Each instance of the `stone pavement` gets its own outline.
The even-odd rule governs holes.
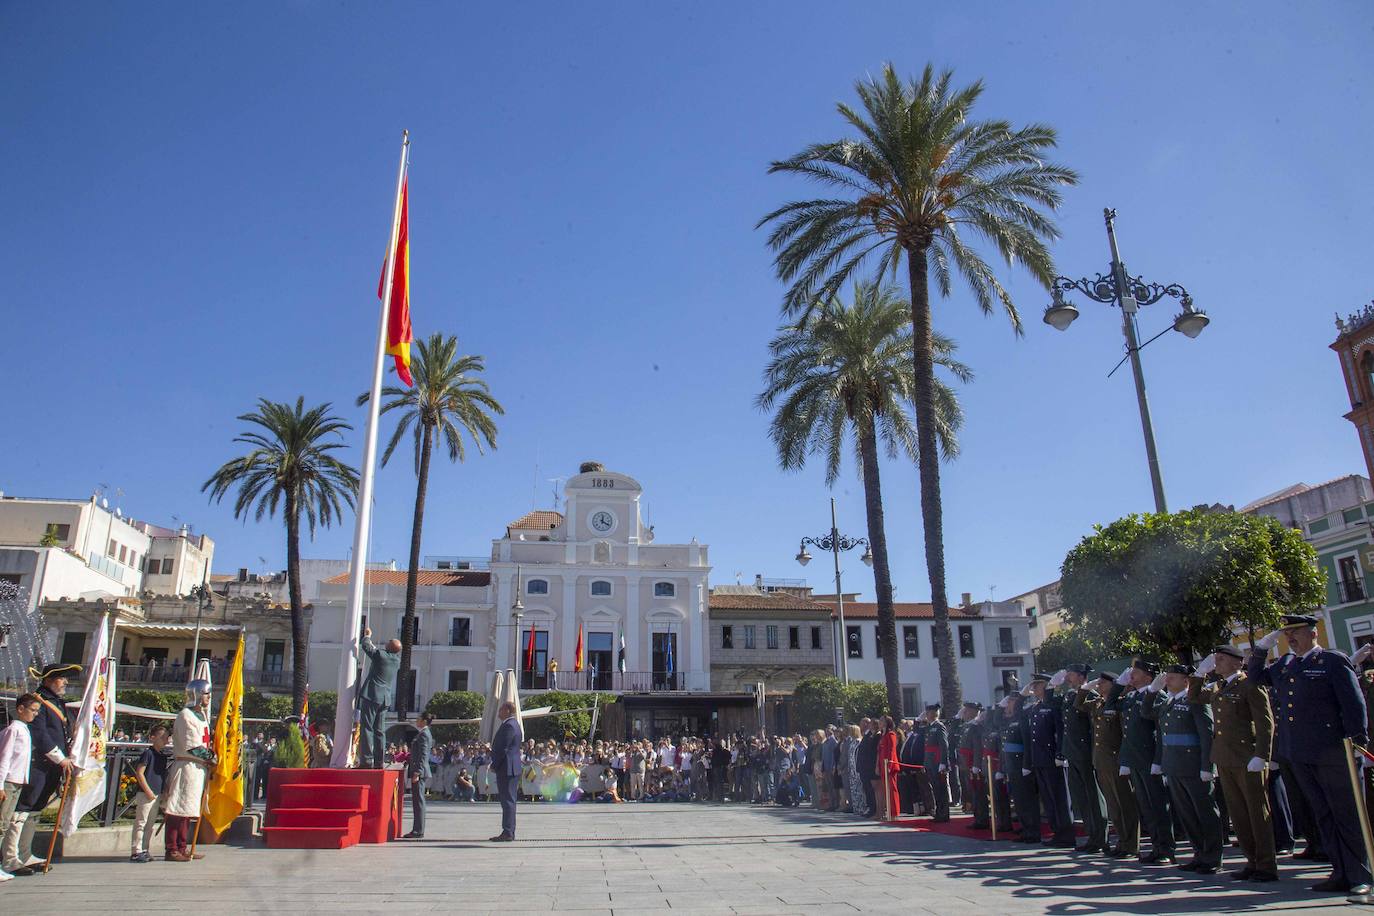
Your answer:
[[[883,912],[910,914],[1143,914],[1340,912],[1345,898],[1311,895],[1306,886],[1325,876],[1321,869],[1281,864],[1282,881],[1268,885],[1239,885],[1228,878],[1073,857],[1062,852],[936,835],[799,809],[703,805],[522,804],[518,843],[492,845],[484,840],[500,828],[496,805],[433,803],[427,839],[337,851],[271,850],[261,847],[208,847],[201,863],[133,865],[122,859],[71,860],[49,874],[0,883],[0,913],[180,911],[198,916],[220,913],[409,912],[500,913],[575,911],[581,916],[628,916],[641,913],[808,914]],[[1231,849],[1227,866],[1238,867]]]

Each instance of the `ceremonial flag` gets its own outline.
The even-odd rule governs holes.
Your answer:
[[[216,762],[210,774],[210,783],[206,793],[205,812],[209,825],[219,834],[224,833],[242,811],[244,795],[243,750],[243,709],[244,685],[243,680],[244,638],[241,634],[213,732],[213,748],[216,755]]]
[[[575,657],[575,673],[581,672],[584,667],[584,655],[583,626],[579,624],[578,636],[577,639]]]
[[[665,674],[670,675],[674,674],[673,643],[674,645],[673,633],[665,633],[664,648],[664,658]]]
[[[525,669],[533,672],[534,668],[535,644],[536,646],[535,635],[535,630],[533,625],[529,631],[529,638],[526,652]]]
[[[408,206],[408,180],[402,183],[399,221],[396,236],[396,246],[392,263],[392,276],[391,297],[388,312],[386,353],[394,357],[397,376],[408,386],[414,385],[410,370],[410,348],[413,337],[410,316],[409,287]],[[378,291],[379,299],[386,300],[386,268],[385,263]]]
[[[618,647],[618,656],[617,663],[619,672],[623,674],[626,672],[626,647],[623,626],[617,629],[619,634]]]
[[[60,832],[65,836],[73,835],[81,818],[105,801],[107,785],[107,744],[113,723],[115,707],[115,667],[110,660],[109,616],[107,612],[101,620],[86,671],[88,677],[72,734],[72,758],[76,769],[72,777],[75,781],[63,811]]]

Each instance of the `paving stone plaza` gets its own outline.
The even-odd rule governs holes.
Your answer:
[[[0,887],[0,911],[10,913],[191,911],[200,916],[216,913],[382,912],[521,913],[573,911],[604,916],[649,913],[756,914],[881,912],[915,914],[1134,914],[1366,912],[1366,907],[1347,907],[1343,897],[1315,897],[1306,887],[1325,876],[1324,868],[1281,865],[1283,881],[1240,888],[1224,875],[1199,877],[1170,869],[1108,864],[1102,859],[887,827],[802,809],[698,805],[520,805],[520,840],[510,845],[484,842],[500,825],[496,805],[433,803],[427,839],[336,851],[270,850],[257,845],[208,847],[202,863],[134,865],[120,859],[69,861],[46,876],[18,879]],[[1239,862],[1232,848],[1227,863]]]

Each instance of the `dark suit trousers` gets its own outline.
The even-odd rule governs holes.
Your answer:
[[[1067,786],[1064,768],[1057,766],[1044,767],[1038,766],[1031,769],[1055,840],[1061,842],[1074,840],[1073,823],[1069,812]]]
[[[1244,767],[1219,767],[1220,781],[1239,843],[1251,867],[1269,873],[1277,873],[1274,832],[1270,819],[1269,801],[1264,772],[1250,772]]]
[[[385,754],[383,732],[385,706],[366,699],[360,699],[360,731],[358,757],[359,768],[382,768],[385,764]]]
[[[1283,780],[1293,826],[1307,841],[1308,849],[1318,853],[1325,853],[1323,838],[1304,790],[1292,764],[1285,759],[1277,758]]]
[[[1196,777],[1178,777],[1170,776],[1168,786],[1174,812],[1178,815],[1193,849],[1193,860],[1209,866],[1219,866],[1222,858],[1223,837],[1221,824],[1211,783]]]
[[[1174,831],[1168,791],[1163,784],[1161,777],[1150,774],[1148,768],[1131,767],[1130,777],[1142,826],[1151,839],[1153,854],[1174,856],[1175,848]]]
[[[502,814],[502,832],[514,838],[516,830],[516,813],[520,776],[510,776],[497,772],[497,788]]]
[[[423,777],[410,783],[410,788],[412,811],[412,832],[423,835],[425,831],[425,822],[427,806],[425,795],[427,780]]]
[[[1041,820],[1039,802],[1034,775],[1027,776],[1022,774],[1020,763],[1013,763],[1008,766],[1008,776],[1009,788],[1020,825],[1021,836],[1039,841],[1041,833]]]
[[[1074,809],[1084,822],[1088,845],[1106,846],[1107,826],[1104,799],[1099,789],[1091,760],[1070,758],[1067,773],[1069,789]]]
[[[1300,789],[1311,809],[1323,847],[1333,866],[1333,879],[1348,881],[1351,885],[1371,883],[1371,872],[1366,858],[1354,791],[1345,764],[1310,764],[1293,762],[1292,767]]]
[[[1279,770],[1269,770],[1267,774],[1268,797],[1276,852],[1280,850],[1291,850],[1295,845],[1293,817],[1285,781]]]

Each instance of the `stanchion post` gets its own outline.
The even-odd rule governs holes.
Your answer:
[[[1374,867],[1374,838],[1371,834],[1369,816],[1355,760],[1356,746],[1348,736],[1344,741],[1346,765],[1351,784],[1360,825],[1367,865]],[[1347,898],[1350,903],[1367,903],[1374,902],[1374,894],[1365,893],[1353,895]]]
[[[987,763],[988,758],[984,757],[984,779],[987,786],[989,822],[992,840],[996,842],[997,836],[996,824],[997,820],[997,811],[995,795],[995,781]]]

